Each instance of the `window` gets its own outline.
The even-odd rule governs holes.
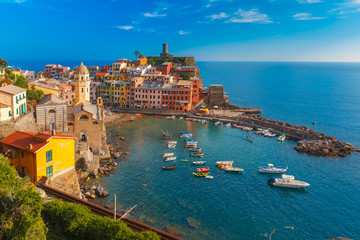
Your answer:
[[[70,101],[70,104],[72,104],[72,101]]]
[[[48,162],[52,161],[52,150],[50,150],[46,152],[46,162]]]
[[[48,177],[52,177],[53,175],[53,166],[52,165],[46,168],[46,176]]]
[[[16,114],[20,113],[19,112],[18,108],[17,110],[16,108]]]
[[[21,157],[24,158],[24,151],[21,151]]]
[[[87,120],[90,118],[88,116],[84,115],[83,115],[78,118],[81,120]]]

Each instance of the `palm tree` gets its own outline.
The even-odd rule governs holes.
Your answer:
[[[133,53],[136,55],[136,58],[137,60],[137,56],[141,53],[137,50]]]

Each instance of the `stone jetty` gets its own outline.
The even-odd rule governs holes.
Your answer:
[[[354,151],[358,151],[357,149],[350,144],[341,142],[336,139],[337,138],[332,137],[328,137],[324,139],[314,140],[302,140],[298,141],[297,145],[294,149],[298,151],[299,152],[304,152],[313,155],[315,155],[327,157],[344,157],[351,154]]]

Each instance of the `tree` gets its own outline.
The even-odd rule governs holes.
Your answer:
[[[16,79],[16,81],[14,85],[15,85],[22,88],[27,88],[27,82],[26,78],[22,76],[18,76]]]
[[[141,53],[137,50],[133,53],[136,55],[136,58],[137,60],[137,56]]]
[[[39,194],[35,190],[35,186],[30,181],[28,177],[22,178],[18,177],[15,169],[10,164],[10,162],[7,158],[0,154],[0,229],[0,239],[46,239],[46,234],[47,230],[41,217],[42,203],[42,199]]]
[[[4,67],[4,68],[8,67],[8,62],[5,60],[1,58],[0,59],[0,67]]]
[[[139,58],[144,58],[145,57],[144,54],[139,54]]]

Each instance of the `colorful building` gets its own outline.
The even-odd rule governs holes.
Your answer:
[[[49,94],[53,94],[57,96],[59,96],[59,89],[56,85],[52,84],[49,82],[31,81],[33,82],[28,82],[28,84],[30,87],[30,89],[33,85],[36,90],[41,90],[44,94],[45,95]]]
[[[116,81],[108,80],[97,86],[97,96],[102,98],[105,105],[112,106],[118,106],[125,107],[126,105],[126,87],[129,83],[130,82],[120,81]]]
[[[144,83],[136,88],[135,91],[134,103],[136,108],[156,109],[160,109],[161,107],[161,96],[163,84],[159,83],[149,82],[144,82]]]
[[[168,109],[178,111],[186,112],[192,109],[192,85],[191,81],[181,80],[176,83],[164,84],[162,91],[162,109]]]
[[[62,100],[66,101],[67,105],[68,106],[74,104],[75,98],[75,92],[73,90],[73,86],[72,86],[68,84],[61,84],[63,85],[58,85],[59,91],[59,96]]]
[[[202,79],[195,77],[193,77],[188,80],[192,82],[192,103],[194,107],[199,101],[200,89],[199,91],[200,87],[201,82],[202,84]]]
[[[0,103],[10,107],[10,111],[9,114],[12,119],[16,119],[17,118],[21,115],[26,113],[27,111],[26,91],[27,90],[13,85],[8,85],[6,86],[0,87]]]
[[[103,83],[107,76],[108,76],[110,75],[106,72],[100,72],[96,74],[95,73],[94,80],[95,82],[99,82]]]
[[[126,101],[126,105],[129,107],[135,107],[135,92],[137,87],[141,85],[144,81],[144,79],[140,77],[136,78],[133,78],[130,82],[130,84],[127,90]]]
[[[36,182],[42,179],[51,178],[67,171],[75,167],[75,138],[71,136],[58,134],[55,131],[51,132],[38,133],[17,131],[15,133],[11,134],[0,141],[3,147],[3,153],[7,153],[11,162],[18,172],[20,176],[28,176],[32,182]]]
[[[86,102],[90,102],[90,75],[88,70],[86,66],[81,61],[81,65],[76,68],[74,76],[75,96],[75,104],[80,103]]]
[[[162,72],[162,74],[167,75],[169,75],[173,66],[173,63],[171,62],[167,62],[163,63],[159,68],[158,66],[158,70]]]
[[[138,58],[135,63],[135,66],[143,66],[147,64],[147,58],[145,57],[143,58]]]

